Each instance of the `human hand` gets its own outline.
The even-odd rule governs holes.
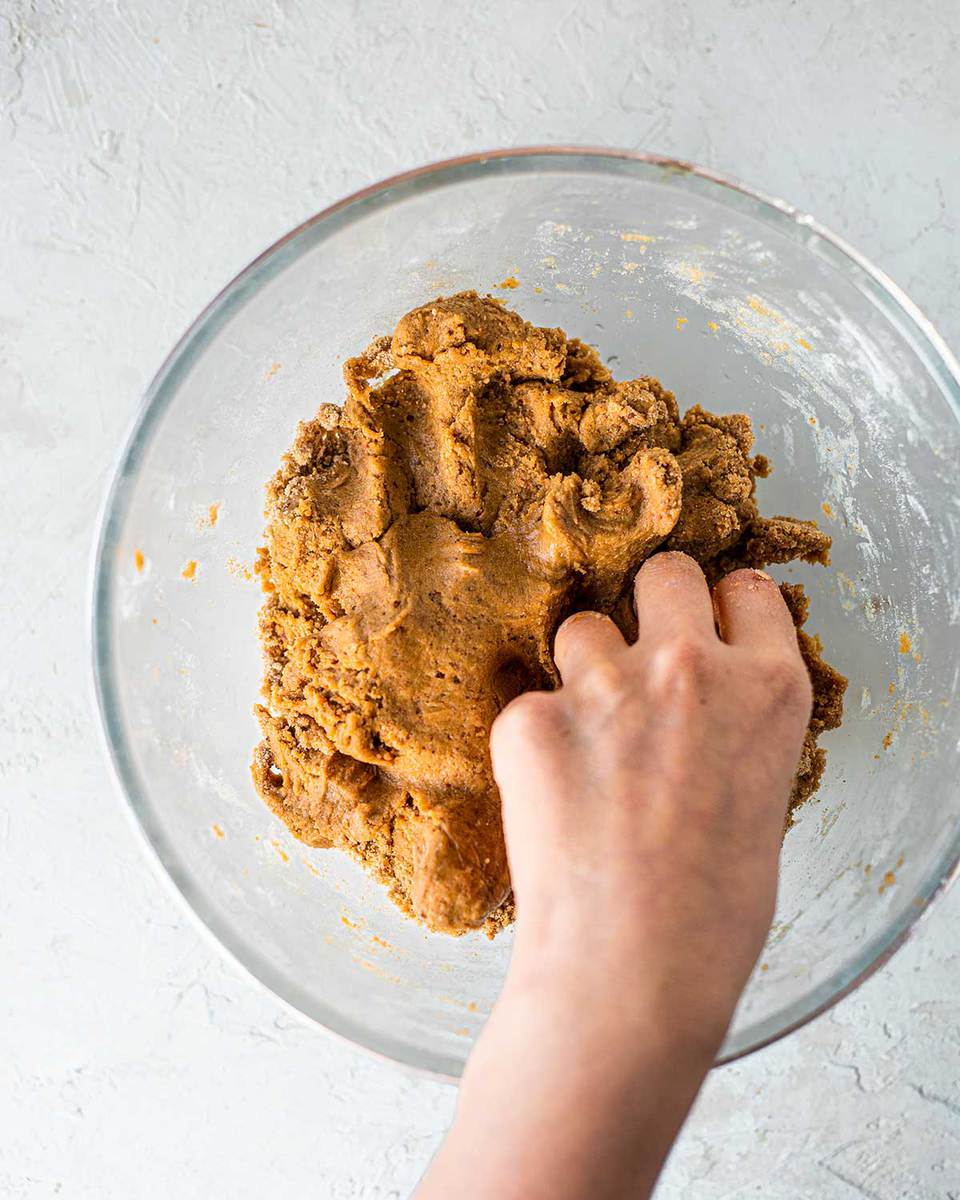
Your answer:
[[[638,641],[629,647],[611,619],[592,613],[575,614],[557,632],[555,655],[563,686],[554,693],[529,693],[512,702],[493,726],[492,757],[501,798],[519,921],[511,983],[552,988],[552,976],[584,993],[594,979],[604,996],[627,997],[635,1018],[665,1022],[679,1037],[695,1037],[716,1051],[763,942],[774,911],[778,855],[789,793],[811,707],[811,684],[797,645],[796,631],[776,583],[761,571],[740,570],[724,578],[711,595],[698,564],[682,553],[661,553],[646,561],[635,581]]]
[[[563,687],[553,693],[526,693],[507,707],[492,728],[492,759],[501,797],[518,918],[514,953],[504,992],[468,1064],[454,1129],[421,1188],[422,1200],[446,1196],[570,1200],[649,1196],[670,1146],[720,1045],[739,996],[760,951],[774,911],[778,854],[790,790],[811,708],[811,687],[790,615],[774,581],[760,571],[737,570],[710,592],[698,564],[682,553],[660,553],[644,563],[636,579],[638,642],[629,647],[612,621],[595,613],[576,614],[559,629],[554,652]]]

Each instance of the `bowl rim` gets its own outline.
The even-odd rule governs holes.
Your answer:
[[[207,937],[284,1007],[352,1046],[435,1079],[456,1084],[463,1066],[446,1057],[428,1064],[414,1047],[371,1035],[336,1010],[303,1004],[284,993],[284,983],[267,963],[249,963],[231,928],[198,902],[187,875],[141,809],[120,723],[111,655],[110,563],[123,508],[124,484],[139,461],[150,432],[181,376],[184,357],[200,353],[225,319],[261,281],[314,244],[307,236],[329,226],[333,218],[357,217],[372,204],[383,205],[456,182],[482,178],[489,172],[531,171],[541,167],[563,170],[564,163],[601,172],[621,163],[620,174],[654,169],[711,186],[727,201],[749,209],[751,215],[792,236],[844,271],[890,317],[900,311],[924,365],[940,382],[960,422],[960,366],[941,335],[912,299],[888,276],[837,234],[797,207],[720,172],[669,156],[609,147],[547,144],[495,149],[443,159],[404,171],[352,192],[308,218],[265,249],[226,284],[198,314],[165,357],[145,393],[119,451],[102,502],[92,547],[88,594],[88,624],[92,671],[91,682],[102,745],[116,786],[154,864]],[[740,1043],[719,1055],[714,1066],[733,1062],[777,1041],[822,1015],[878,971],[925,923],[934,903],[960,875],[960,822],[952,841],[919,890],[918,897],[825,981],[773,1015],[746,1029]]]

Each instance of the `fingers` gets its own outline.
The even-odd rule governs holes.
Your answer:
[[[795,626],[776,582],[764,572],[751,569],[740,569],[726,576],[714,587],[713,598],[721,638],[730,645],[743,645],[755,650],[777,650],[799,655]]]
[[[702,637],[715,640],[714,615],[709,591],[703,572],[692,558],[682,552],[663,552],[653,556],[643,564],[635,579],[635,598],[638,623],[637,646],[649,647],[680,637]]]
[[[568,684],[572,678],[583,673],[588,667],[606,659],[625,649],[625,642],[620,632],[610,618],[595,612],[586,611],[573,614],[559,628],[555,639],[554,658],[563,682]]]
[[[691,557],[678,551],[655,554],[643,564],[635,580],[638,633],[637,644],[645,649],[690,637],[715,641],[717,626],[724,642],[761,651],[773,651],[799,657],[795,626],[775,581],[763,571],[740,569],[723,578],[711,595],[701,569]],[[593,611],[574,614],[557,630],[554,656],[564,684],[626,648],[621,633],[609,618]]]

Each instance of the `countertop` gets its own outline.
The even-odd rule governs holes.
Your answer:
[[[960,344],[960,93],[958,8],[931,0],[806,0],[671,0],[529,0],[507,3],[263,0],[0,0],[0,461],[4,475],[0,632],[0,1190],[11,1198],[312,1196],[377,1200],[408,1195],[454,1111],[455,1090],[373,1060],[288,1014],[206,940],[149,862],[107,774],[91,711],[85,605],[91,536],[110,465],[152,373],[188,322],[231,276],[277,236],[344,193],[409,166],[484,147],[552,142],[605,144],[657,151],[709,165],[807,209],[863,251],[911,294],[956,349]],[[854,995],[786,1041],[712,1074],[661,1182],[659,1200],[960,1198],[960,891],[952,892],[906,949]]]

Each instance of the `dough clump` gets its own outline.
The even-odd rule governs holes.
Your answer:
[[[418,307],[343,368],[348,392],[344,406],[325,404],[301,429],[268,489],[267,532],[258,567],[267,596],[259,618],[266,672],[258,715],[263,735],[251,768],[259,793],[296,836],[313,847],[337,847],[355,855],[386,885],[397,904],[433,930],[456,934],[483,926],[491,933],[511,919],[510,880],[487,740],[495,715],[519,692],[558,685],[550,647],[557,625],[574,610],[591,608],[610,613],[629,639],[636,633],[630,586],[639,564],[658,548],[686,551],[699,561],[711,583],[733,568],[791,561],[827,562],[830,540],[812,521],[758,515],[754,483],[770,470],[764,457],[752,454],[751,422],[744,414],[717,416],[694,406],[681,417],[675,397],[651,376],[617,383],[591,347],[555,328],[536,328],[495,300],[466,292]],[[825,766],[818,734],[839,724],[845,680],[821,659],[819,642],[801,630],[808,604],[799,586],[783,585],[817,696],[790,802],[793,808],[815,791]]]

